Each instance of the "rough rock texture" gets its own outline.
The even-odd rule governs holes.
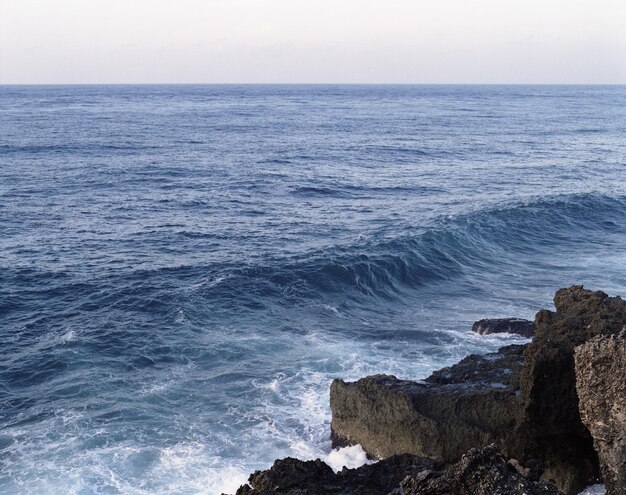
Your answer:
[[[535,319],[536,335],[524,352],[525,363],[521,376],[520,385],[525,402],[525,427],[539,435],[552,435],[562,433],[574,433],[587,438],[589,434],[580,421],[575,383],[574,362],[574,347],[583,343],[598,335],[608,335],[617,334],[626,323],[626,302],[619,297],[610,297],[602,291],[593,292],[585,289],[581,286],[574,286],[567,289],[560,289],[556,294],[554,300],[556,312],[544,310],[538,312]]]
[[[562,463],[550,453],[544,477],[555,481],[558,486],[570,486],[573,493],[577,478],[598,476],[598,461],[589,432],[582,422],[579,414],[574,365],[574,348],[598,335],[615,335],[626,325],[626,302],[619,297],[610,297],[603,292],[586,290],[580,285],[557,291],[554,300],[556,312],[544,310],[538,312],[535,319],[536,335],[524,353],[525,362],[520,379],[520,386],[524,404],[523,420],[519,428],[520,434],[530,438],[530,443],[534,443],[536,452],[545,447],[555,453],[559,450],[563,450]]]
[[[315,495],[330,494],[353,495],[384,495],[399,489],[401,481],[409,476],[416,476],[423,472],[430,472],[437,468],[437,462],[408,454],[403,455],[394,456],[375,464],[362,466],[355,469],[345,469],[336,473],[321,460],[305,461],[289,458],[275,461],[274,465],[267,471],[257,471],[249,477],[249,485],[244,485],[237,490],[236,495]]]
[[[481,335],[486,335],[498,333],[506,333],[517,334],[529,338],[533,337],[535,333],[535,329],[534,322],[527,320],[516,318],[501,318],[497,319],[483,319],[474,323],[471,330]]]
[[[601,292],[588,291],[579,286],[557,291],[554,299],[556,311],[540,311],[535,318],[536,335],[530,345],[505,347],[496,354],[468,357],[455,366],[437,372],[423,382],[413,382],[382,375],[365,378],[351,384],[336,379],[331,386],[332,434],[334,445],[361,444],[370,455],[381,457],[407,452],[433,458],[448,463],[457,461],[471,448],[495,443],[505,455],[519,460],[525,466],[540,466],[543,480],[554,482],[564,493],[573,494],[599,477],[599,464],[589,432],[581,422],[576,392],[574,368],[574,348],[597,335],[614,335],[626,324],[626,303],[619,297],[612,298]]]
[[[437,459],[444,462],[455,462],[472,447],[487,445],[508,436],[517,423],[520,404],[518,384],[523,358],[524,345],[503,347],[499,352],[482,356],[469,356],[456,365],[436,372],[423,382],[400,380],[393,376],[379,375],[364,378],[351,384],[337,379],[331,385],[330,403],[333,414],[331,428],[334,445],[339,446],[358,443],[372,456],[379,458],[406,452]]]
[[[598,336],[575,349],[576,386],[579,399],[579,408],[582,420],[592,434],[595,448],[599,455],[601,468],[608,495],[626,495],[626,328],[617,336]]]
[[[401,484],[404,495],[558,495],[562,493],[554,486],[543,482],[532,481],[519,474],[514,466],[506,461],[493,444],[482,449],[473,449],[463,456],[459,462],[440,472],[429,472],[425,471],[415,476],[407,477]]]

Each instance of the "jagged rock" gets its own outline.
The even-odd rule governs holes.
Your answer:
[[[481,335],[486,335],[500,333],[506,333],[517,334],[524,337],[530,338],[534,336],[535,332],[534,322],[527,320],[516,318],[499,318],[497,319],[483,319],[476,322],[472,325],[472,331]]]
[[[544,477],[555,481],[559,487],[569,486],[572,493],[587,477],[589,482],[599,475],[599,465],[590,434],[580,419],[574,367],[574,348],[598,335],[612,335],[618,333],[626,323],[626,302],[619,297],[610,297],[603,292],[586,290],[580,285],[557,291],[554,300],[556,312],[542,310],[535,316],[536,334],[524,353],[525,362],[520,379],[520,386],[524,404],[523,422],[519,426],[520,434],[530,438],[527,452],[544,448],[563,451],[562,461],[548,463]]]
[[[354,469],[345,469],[335,474],[330,467],[320,460],[305,461],[289,458],[275,461],[274,465],[267,471],[258,471],[250,476],[249,485],[244,485],[237,490],[236,495],[313,495],[331,494],[352,495],[385,495],[400,488],[400,482],[408,476],[416,476],[422,472],[431,472],[439,466],[435,461],[408,454],[391,457],[378,463],[367,465]]]
[[[245,485],[237,491],[237,495],[244,495],[250,493],[274,493],[278,492],[291,493],[296,491],[313,495],[325,493],[324,486],[330,482],[335,474],[330,467],[319,459],[312,461],[303,461],[292,458],[286,458],[274,462],[273,466],[267,471],[257,471],[250,476],[249,481],[251,488]]]
[[[367,377],[351,384],[337,379],[331,385],[330,405],[333,412],[331,430],[334,445],[339,446],[360,443],[366,452],[377,458],[408,452],[446,462],[454,462],[473,447],[486,445],[508,437],[519,420],[520,402],[518,385],[525,346],[515,345],[502,348],[498,352],[481,356],[469,356],[456,365],[438,371],[422,382],[400,380],[393,376],[379,375]]]
[[[619,297],[610,297],[602,291],[593,292],[585,289],[581,286],[574,286],[567,289],[560,289],[556,294],[554,300],[556,312],[544,310],[538,312],[535,319],[536,335],[524,353],[525,363],[521,376],[520,386],[525,400],[525,427],[533,430],[536,435],[573,434],[588,438],[588,432],[580,420],[575,384],[574,363],[574,347],[583,343],[598,335],[606,335],[617,334],[626,323],[626,302]]]
[[[554,486],[544,482],[532,481],[519,474],[515,467],[506,461],[493,444],[482,449],[472,449],[456,464],[452,465],[440,472],[423,472],[411,477],[407,477],[401,484],[404,495],[558,495],[562,493]]]
[[[556,312],[540,311],[535,318],[536,335],[528,346],[510,346],[490,355],[468,357],[455,366],[437,372],[423,382],[400,380],[392,376],[376,375],[350,384],[336,379],[331,386],[332,436],[334,445],[349,445],[360,443],[369,454],[379,458],[405,452],[434,458],[444,462],[457,462],[468,449],[495,443],[506,456],[517,459],[524,465],[541,466],[543,480],[554,482],[564,493],[573,494],[599,477],[599,465],[590,434],[580,420],[574,373],[574,347],[597,335],[615,335],[626,323],[626,303],[620,298],[574,286],[557,292],[554,299]]]
[[[594,446],[599,455],[601,469],[608,495],[626,495],[626,328],[617,336],[598,336],[575,349],[576,386],[579,399],[579,408],[582,421],[592,434]]]

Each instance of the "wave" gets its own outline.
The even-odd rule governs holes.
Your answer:
[[[291,189],[292,194],[298,196],[313,197],[318,196],[332,198],[360,198],[362,199],[371,198],[373,194],[378,196],[382,194],[396,195],[401,194],[410,194],[423,196],[428,195],[441,194],[442,188],[419,186],[359,186],[346,183],[344,184],[334,184],[326,186],[301,186]]]
[[[626,235],[626,198],[608,196],[597,194],[579,194],[546,199],[536,199],[491,208],[457,216],[437,219],[431,226],[417,228],[391,239],[372,239],[349,246],[330,248],[286,260],[276,259],[264,266],[249,266],[230,270],[221,283],[204,285],[205,296],[226,297],[236,295],[237,299],[254,307],[265,297],[280,297],[294,300],[335,294],[339,292],[389,298],[405,289],[457,278],[469,270],[496,270],[504,263],[518,263],[521,256],[531,253],[535,256],[578,246],[584,242],[598,244],[610,234]]]
[[[59,325],[70,314],[117,311],[130,311],[138,318],[157,318],[156,314],[169,313],[172,319],[180,319],[180,307],[185,308],[185,319],[201,322],[212,312],[227,315],[239,311],[275,310],[279,306],[324,305],[344,311],[344,301],[365,307],[375,301],[396,303],[399,297],[440,284],[448,284],[444,292],[465,283],[465,290],[481,290],[481,282],[491,275],[511,273],[518,277],[534,268],[536,275],[554,267],[544,261],[549,258],[575,259],[584,250],[581,246],[590,244],[589,252],[604,252],[622,245],[626,236],[626,198],[594,194],[579,194],[500,205],[460,215],[435,219],[427,225],[397,231],[391,238],[385,231],[367,239],[360,239],[349,245],[332,247],[297,255],[267,258],[261,263],[192,263],[152,268],[138,267],[131,271],[104,270],[96,278],[78,280],[62,271],[54,272],[40,268],[14,268],[0,274],[0,283],[15,288],[14,293],[0,297],[0,307],[12,314],[9,321],[25,324],[25,330],[40,321],[29,317],[28,298],[45,299],[56,311],[55,316],[47,316]]]
[[[49,155],[47,154],[79,153],[86,153],[127,152],[138,153],[142,151],[159,149],[159,146],[153,145],[147,145],[140,143],[122,143],[116,142],[115,144],[111,143],[107,144],[99,143],[77,143],[51,144],[5,145],[7,144],[0,145],[0,151],[4,154]]]

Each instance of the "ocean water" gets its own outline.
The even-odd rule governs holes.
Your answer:
[[[476,337],[468,330],[479,317],[532,317],[539,308],[550,308],[554,290],[576,283],[626,295],[626,86],[5,86],[0,88],[0,494],[216,494],[237,489],[251,471],[268,467],[277,456],[337,458],[330,450],[328,392],[332,378],[354,379],[372,373],[391,373],[404,378],[420,378],[471,353],[487,353],[506,343],[524,341],[512,336]],[[360,459],[354,449],[343,458]]]

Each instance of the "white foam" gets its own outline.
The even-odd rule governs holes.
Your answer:
[[[176,312],[175,323],[180,324],[185,322],[186,320],[186,316],[184,310],[181,308]]]
[[[201,284],[203,288],[211,288],[215,287],[225,280],[225,279],[229,277],[225,275],[221,276],[218,276],[211,280],[206,281]]]
[[[256,388],[269,390],[278,394],[280,386],[283,381],[287,380],[287,376],[283,373],[278,373],[268,382],[264,382],[258,379],[253,379],[250,383]]]
[[[199,434],[185,434],[174,444],[138,437],[130,431],[126,440],[106,442],[106,447],[98,446],[108,433],[108,426],[91,424],[88,413],[77,417],[65,411],[39,423],[33,435],[33,426],[13,428],[5,433],[18,438],[3,451],[21,471],[13,479],[13,493],[24,495],[32,493],[75,494],[93,490],[101,492],[114,491],[130,495],[160,495],[170,493],[187,493],[197,495],[216,495],[235,492],[253,470],[270,468],[273,459],[291,456],[305,460],[320,458],[334,469],[354,468],[370,462],[360,445],[331,451],[330,430],[331,415],[328,398],[329,386],[333,378],[352,380],[374,373],[390,373],[402,378],[416,379],[426,376],[434,369],[451,364],[470,352],[494,350],[501,342],[455,336],[455,340],[440,353],[435,354],[406,342],[364,342],[344,341],[311,327],[304,338],[301,362],[297,367],[287,367],[279,372],[251,379],[253,391],[245,405],[233,404],[224,423],[243,426],[236,436],[207,434],[200,428]],[[193,362],[168,368],[162,372],[142,371],[138,376],[140,393],[147,396],[163,393],[203,374],[198,364]],[[68,340],[80,338],[80,329],[68,335]],[[84,438],[88,430],[94,441]],[[589,492],[584,495],[599,495],[603,492]],[[239,448],[245,454],[236,454]]]
[[[346,315],[337,308],[335,306],[328,304],[322,304],[322,307],[336,316],[340,318],[345,319],[349,317]]]
[[[371,464],[375,461],[368,459],[366,454],[360,444],[334,450],[326,457],[325,462],[336,472],[341,471],[344,466],[349,469],[357,468],[366,464]]]
[[[606,489],[604,485],[600,484],[594,484],[596,485],[591,485],[585,488],[579,495],[605,495],[606,493]]]
[[[500,383],[491,383],[488,385],[492,388],[500,389],[504,389],[508,388],[507,385]]]
[[[204,445],[197,443],[187,443],[164,449],[161,452],[159,465],[154,469],[152,474],[161,478],[158,484],[161,493],[169,493],[181,491],[206,495],[218,495],[222,493],[234,493],[241,485],[245,483],[250,473],[248,469],[230,464],[217,464],[215,459],[211,459]]]
[[[76,335],[74,331],[75,330],[69,330],[59,337],[59,341],[63,344],[70,342],[74,340]]]

